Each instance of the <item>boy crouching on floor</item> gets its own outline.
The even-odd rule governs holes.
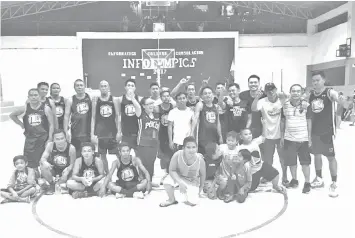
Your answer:
[[[11,202],[24,202],[29,203],[31,196],[35,195],[36,191],[35,184],[36,186],[35,179],[35,171],[31,168],[27,167],[27,162],[28,162],[26,157],[22,155],[18,155],[13,158],[13,162],[15,167],[15,170],[12,175],[9,183],[7,189],[1,189],[0,196],[5,199],[0,204]]]

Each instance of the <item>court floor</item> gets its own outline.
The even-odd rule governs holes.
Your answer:
[[[146,237],[209,237],[213,238],[242,236],[249,237],[271,237],[275,238],[294,237],[355,237],[354,227],[355,221],[354,198],[354,164],[355,128],[344,123],[338,133],[335,144],[338,162],[338,184],[339,198],[328,198],[328,189],[330,182],[330,176],[326,159],[323,160],[323,176],[327,186],[320,190],[313,190],[307,195],[301,193],[304,180],[300,168],[298,175],[300,183],[299,189],[288,190],[288,201],[280,194],[269,192],[263,192],[251,194],[244,204],[231,203],[226,205],[221,201],[202,200],[200,205],[195,207],[189,207],[182,203],[166,208],[159,208],[159,203],[166,199],[165,191],[154,191],[143,200],[131,199],[118,200],[111,196],[102,199],[94,197],[86,199],[74,200],[67,195],[42,196],[32,204],[6,204],[0,205],[0,237],[11,238],[30,236],[41,238],[79,237],[83,238],[106,237],[123,237],[127,238]],[[0,124],[0,144],[1,148],[0,169],[0,188],[5,187],[13,169],[12,158],[16,155],[22,153],[24,139],[20,128],[9,121]],[[275,165],[279,168],[277,156],[275,156]],[[157,169],[157,180],[162,173]],[[313,164],[311,179],[314,178]],[[159,167],[158,160],[155,166]]]

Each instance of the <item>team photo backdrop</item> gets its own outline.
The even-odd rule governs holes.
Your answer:
[[[115,97],[124,94],[124,81],[130,78],[135,79],[137,83],[137,92],[139,95],[148,96],[150,83],[155,82],[159,73],[157,69],[160,69],[161,77],[161,86],[172,88],[184,77],[191,77],[190,81],[195,83],[197,88],[199,88],[203,79],[210,79],[209,83],[213,88],[218,81],[224,82],[225,78],[229,76],[235,50],[235,38],[207,38],[202,39],[94,39],[82,39],[83,74],[87,76],[88,87],[94,89],[98,89],[99,82],[106,79],[110,84],[111,88],[111,92]]]

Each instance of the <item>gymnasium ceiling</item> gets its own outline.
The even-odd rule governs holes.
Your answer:
[[[205,22],[205,31],[238,31],[243,34],[264,34],[287,33],[305,33],[307,20],[317,17],[347,2],[344,1],[317,1],[266,2],[224,2],[224,4],[233,4],[236,8],[236,15],[228,18],[220,15],[221,2],[179,2],[175,10],[162,7],[148,8],[143,15],[158,15],[162,13],[167,16],[167,24],[170,31],[195,31],[199,22]],[[11,2],[1,2],[1,35],[6,36],[61,35],[74,35],[78,32],[89,31],[122,31],[122,17],[126,15],[129,20],[129,31],[141,31],[142,21],[132,10],[130,2],[100,2],[96,1],[90,2],[86,1],[80,2],[35,2],[13,1]],[[196,11],[195,5],[208,5],[208,12]],[[177,28],[177,21],[181,29]]]

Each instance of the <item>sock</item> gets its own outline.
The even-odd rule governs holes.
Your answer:
[[[320,169],[321,170],[316,170],[316,176],[322,178],[322,170]]]
[[[333,176],[331,176],[332,180],[332,182],[337,182],[337,175]]]

